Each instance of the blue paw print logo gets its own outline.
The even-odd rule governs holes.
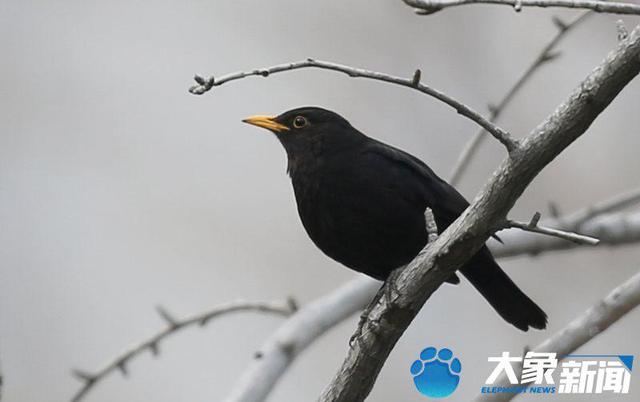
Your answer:
[[[419,392],[428,397],[435,398],[442,398],[451,395],[457,387],[460,379],[461,363],[457,358],[453,358],[453,354],[451,350],[447,348],[443,348],[439,350],[433,347],[429,347],[420,352],[420,360],[415,360],[411,366],[410,371],[413,377],[414,384]]]

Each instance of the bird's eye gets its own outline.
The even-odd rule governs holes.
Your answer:
[[[298,116],[294,118],[293,122],[293,126],[296,128],[300,128],[304,127],[308,125],[308,121],[305,117],[301,116]]]

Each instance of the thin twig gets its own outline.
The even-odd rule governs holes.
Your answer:
[[[602,245],[621,245],[635,242],[640,240],[640,213],[629,214],[617,213],[612,213],[636,204],[640,202],[640,188],[613,197],[582,209],[576,212],[544,222],[542,226],[549,226],[564,231],[579,231],[584,234],[597,237]],[[503,257],[520,256],[525,254],[536,255],[545,252],[573,248],[575,244],[547,237],[531,236],[521,232],[507,232],[500,235],[509,246],[494,247],[492,251],[496,257]]]
[[[589,236],[578,234],[573,232],[550,228],[538,225],[541,216],[538,211],[532,218],[530,222],[521,222],[510,220],[506,220],[502,226],[501,229],[513,228],[517,228],[525,231],[547,235],[571,241],[578,244],[595,246],[599,243],[599,239]]]
[[[571,353],[604,331],[640,304],[640,271],[622,284],[614,289],[603,299],[584,312],[555,334],[531,350],[536,352],[555,353],[560,357]],[[478,402],[507,402],[519,394],[513,393],[497,393],[495,394],[483,394],[474,401]],[[493,385],[497,387],[507,387],[512,386],[506,377],[502,374]]]
[[[526,82],[530,80],[538,69],[547,63],[556,59],[560,54],[553,51],[566,34],[590,16],[592,12],[588,11],[582,13],[570,22],[566,23],[557,17],[553,19],[554,23],[558,30],[555,36],[547,44],[504,96],[497,105],[490,105],[489,110],[490,114],[489,121],[496,122],[508,105],[520,91]],[[455,164],[450,174],[449,182],[455,186],[460,180],[483,141],[486,138],[487,130],[481,129],[466,143]]]
[[[166,327],[152,336],[123,352],[95,372],[89,372],[82,370],[73,370],[73,375],[84,383],[72,398],[72,402],[80,401],[93,387],[111,373],[117,371],[126,376],[128,363],[135,357],[146,351],[150,351],[154,357],[160,354],[159,344],[167,337],[183,329],[193,326],[205,326],[211,320],[225,314],[241,311],[254,311],[288,316],[294,313],[297,307],[292,298],[284,302],[261,302],[239,301],[222,304],[202,313],[178,320],[161,307],[157,308],[159,314],[166,323]]]
[[[429,15],[446,8],[474,4],[488,4],[501,5],[513,7],[516,12],[521,11],[523,7],[540,7],[544,8],[551,7],[582,9],[587,9],[596,12],[619,14],[623,14],[640,15],[640,6],[635,4],[619,2],[610,2],[602,0],[403,0],[405,4],[415,8],[417,13],[423,15]]]
[[[634,244],[640,241],[640,212],[630,214],[622,213],[610,213],[596,217],[580,226],[581,233],[597,237],[599,241],[599,246],[622,246],[628,244]],[[501,233],[501,239],[508,245],[490,244],[490,249],[496,258],[503,258],[527,255],[533,256],[554,251],[573,249],[584,245],[549,236],[536,236],[524,231],[515,230]],[[572,225],[563,226],[563,219],[557,219],[547,223],[565,230],[571,230]]]
[[[267,77],[275,73],[306,68],[316,68],[336,71],[344,73],[353,78],[361,77],[394,84],[414,89],[437,99],[452,107],[460,114],[479,124],[482,128],[491,134],[511,152],[518,148],[518,142],[507,132],[468,106],[443,93],[420,82],[421,74],[418,69],[411,78],[404,78],[382,73],[330,62],[312,59],[276,65],[270,67],[238,72],[226,75],[219,78],[212,77],[204,78],[198,75],[193,78],[197,84],[188,89],[192,94],[201,95],[215,87],[228,82],[252,76],[258,76]]]
[[[570,223],[573,227],[576,231],[581,225],[597,216],[623,209],[636,204],[640,203],[640,188],[621,194],[607,200],[595,204],[573,214],[566,218],[565,217],[566,224]]]
[[[584,234],[597,237],[603,245],[618,245],[633,242],[640,236],[640,213],[628,215],[612,213],[631,206],[640,203],[640,188],[614,196],[572,213],[543,222],[541,226],[548,226],[564,232],[574,232],[579,231]],[[498,247],[493,251],[495,256],[502,257],[516,256],[524,254],[535,255],[546,251],[567,249],[573,246],[565,242],[560,242],[544,237],[520,236],[513,232],[508,232],[500,236],[508,242],[508,247]]]

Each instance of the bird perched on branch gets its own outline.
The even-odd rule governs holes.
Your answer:
[[[470,205],[457,190],[440,178],[424,163],[412,155],[368,137],[356,129],[345,119],[336,113],[316,107],[305,107],[288,111],[276,117],[254,116],[242,121],[272,131],[285,148],[288,160],[287,170],[292,180],[299,214],[305,229],[312,240],[326,255],[350,268],[380,280],[385,280],[393,270],[410,262],[426,244],[428,240],[424,212],[427,207],[432,209],[439,232],[443,231]],[[497,264],[487,247],[483,247],[459,270],[507,322],[524,331],[531,327],[544,330],[547,320],[546,314],[528,297],[523,293]],[[454,274],[446,281],[455,284],[461,280]]]

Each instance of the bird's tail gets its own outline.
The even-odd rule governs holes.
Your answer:
[[[547,314],[519,289],[495,261],[489,250],[485,246],[466,264],[460,270],[463,274],[505,320],[521,330],[526,331],[531,327],[538,329],[546,328]]]

